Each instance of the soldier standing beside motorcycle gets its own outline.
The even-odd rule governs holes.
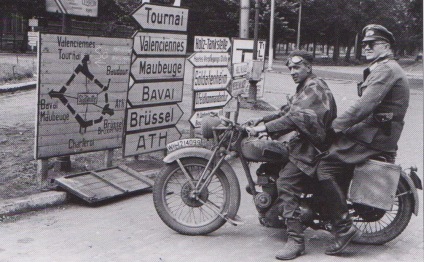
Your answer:
[[[409,85],[405,73],[394,59],[391,47],[395,40],[391,32],[381,25],[370,24],[363,29],[363,45],[367,59],[372,61],[370,65],[364,72],[364,82],[358,85],[358,94],[360,98],[340,116],[333,121],[332,127],[336,133],[335,139],[326,156],[319,162],[317,174],[322,191],[325,195],[325,204],[331,212],[332,225],[335,236],[335,241],[325,252],[329,255],[339,254],[360,231],[353,225],[349,216],[347,202],[342,189],[336,182],[336,178],[347,178],[357,164],[378,156],[384,156],[387,162],[394,163],[397,149],[397,145],[404,123],[404,118],[409,102]]]
[[[284,248],[276,254],[276,258],[284,260],[292,259],[304,253],[305,247],[303,224],[300,219],[300,196],[304,190],[305,183],[315,175],[316,167],[320,153],[327,149],[328,132],[331,128],[331,122],[336,117],[337,111],[335,101],[330,90],[325,82],[312,73],[312,55],[302,49],[291,52],[286,64],[295,83],[297,83],[296,93],[290,98],[287,105],[283,107],[279,113],[259,118],[251,119],[250,122],[253,126],[245,128],[252,136],[260,132],[267,132],[272,136],[280,136],[296,130],[297,134],[289,143],[288,148],[290,161],[281,169],[277,183],[281,211],[287,227],[288,240]],[[269,147],[269,141],[262,143],[263,148]],[[259,139],[254,146],[261,147]],[[263,122],[266,124],[257,126],[259,122]]]

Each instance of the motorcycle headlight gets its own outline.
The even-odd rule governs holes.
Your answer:
[[[208,116],[204,118],[203,117],[201,126],[202,136],[206,139],[210,139],[214,137],[213,134],[213,127],[215,127],[221,124],[221,120],[216,116]]]

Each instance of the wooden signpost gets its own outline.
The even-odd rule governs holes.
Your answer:
[[[202,118],[208,115],[212,112],[222,115],[223,111],[222,109],[228,102],[232,98],[231,94],[227,91],[227,87],[232,77],[228,67],[230,64],[230,56],[228,52],[231,47],[231,42],[229,38],[225,37],[203,36],[195,36],[194,43],[194,53],[188,58],[189,62],[194,65],[193,72],[193,81],[192,85],[193,91],[193,101],[192,112],[190,120],[191,125],[190,136],[194,138],[194,128],[201,127]]]
[[[182,109],[175,103],[182,102],[185,59],[187,47],[187,35],[188,9],[178,7],[158,5],[148,3],[144,3],[132,13],[132,17],[140,24],[142,30],[135,33],[133,37],[134,41],[133,54],[127,100],[129,105],[126,111],[123,157],[135,156],[165,149],[167,144],[180,138],[181,134],[175,126],[183,114]]]

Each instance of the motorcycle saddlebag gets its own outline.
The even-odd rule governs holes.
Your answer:
[[[351,202],[365,205],[385,210],[391,210],[394,201],[401,172],[401,168],[399,165],[373,160],[367,160],[366,162],[359,164],[355,167],[353,176],[349,191],[348,197]]]

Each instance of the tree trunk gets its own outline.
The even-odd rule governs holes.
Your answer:
[[[287,41],[286,46],[286,48],[285,53],[288,54],[289,47],[289,43]]]
[[[345,56],[345,61],[349,62],[350,60],[352,46],[351,43],[351,38],[350,33],[347,40],[347,48]]]
[[[314,39],[313,46],[313,56],[315,59],[316,55],[316,39]]]
[[[329,53],[330,45],[331,44],[327,43],[327,48],[326,55],[329,56]]]
[[[339,28],[337,27],[336,26],[335,33],[335,41],[333,55],[333,60],[334,62],[338,62],[340,54],[340,44],[339,40],[340,36]]]

